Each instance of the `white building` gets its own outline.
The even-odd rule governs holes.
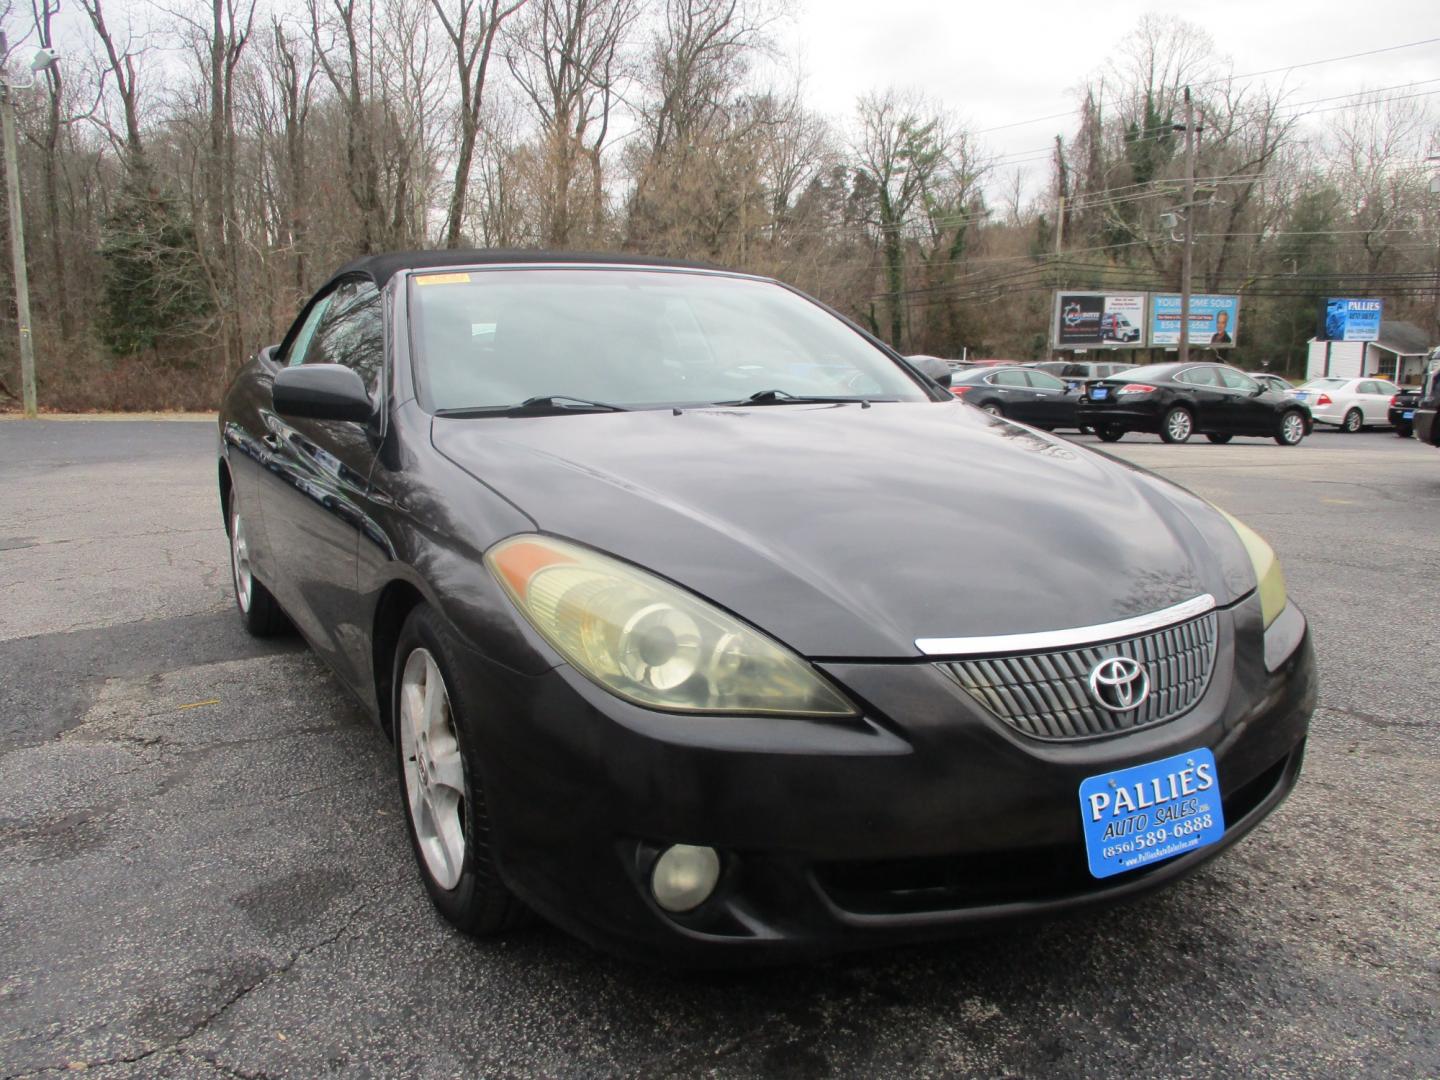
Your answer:
[[[1387,319],[1382,321],[1379,337],[1374,343],[1309,340],[1306,379],[1328,376],[1344,378],[1381,377],[1403,385],[1417,385],[1421,378],[1431,346],[1428,335],[1412,323]]]

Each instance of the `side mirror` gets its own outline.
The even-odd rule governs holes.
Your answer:
[[[950,366],[940,358],[928,356],[913,356],[908,358],[909,362],[920,372],[940,385],[947,388],[951,385],[952,372]]]
[[[364,422],[372,418],[373,406],[360,375],[351,368],[337,364],[314,364],[284,368],[275,375],[272,394],[275,411],[286,417]]]

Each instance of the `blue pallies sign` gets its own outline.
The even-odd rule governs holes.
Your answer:
[[[1078,791],[1090,874],[1097,878],[1104,878],[1199,849],[1223,838],[1225,824],[1215,760],[1210,749],[1201,748],[1172,757],[1084,779]]]
[[[1361,299],[1351,298],[1330,298],[1325,301],[1322,340],[1365,342],[1374,341],[1379,337],[1383,310],[1383,301],[1376,298]]]

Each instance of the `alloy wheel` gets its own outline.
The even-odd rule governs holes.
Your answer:
[[[419,647],[410,653],[402,675],[398,727],[408,807],[417,842],[429,874],[443,890],[453,889],[460,881],[465,859],[464,811],[466,795],[464,770],[447,691],[438,665],[428,650]]]
[[[1168,433],[1174,442],[1184,442],[1188,440],[1192,432],[1193,422],[1189,413],[1182,409],[1174,409],[1165,420]]]
[[[253,588],[253,577],[250,564],[248,544],[245,533],[243,521],[236,506],[231,513],[230,542],[233,580],[238,604],[242,613],[248,613],[251,607]]]
[[[1344,429],[1347,433],[1355,433],[1360,431],[1363,425],[1363,418],[1361,413],[1357,410],[1352,410],[1346,414],[1343,425]]]
[[[1281,423],[1281,431],[1282,437],[1287,444],[1292,445],[1298,444],[1304,436],[1304,423],[1299,414],[1292,412],[1285,415]]]

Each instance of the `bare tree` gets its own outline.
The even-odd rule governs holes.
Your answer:
[[[307,283],[307,247],[309,184],[307,165],[307,127],[313,99],[313,90],[318,71],[318,62],[310,42],[291,32],[277,17],[271,23],[271,46],[265,62],[269,80],[278,96],[283,126],[283,169],[285,180],[282,216],[284,229],[279,245],[291,253],[293,268],[293,282],[297,298],[304,293]]]
[[[448,207],[444,236],[445,247],[458,248],[460,243],[470,176],[483,107],[485,86],[494,43],[504,21],[525,5],[526,0],[503,4],[501,0],[430,0],[453,48],[460,95],[459,112],[459,140],[455,164],[453,188]]]
[[[603,154],[621,84],[628,74],[622,49],[625,36],[640,14],[640,0],[537,0],[525,11],[507,61],[513,76],[534,107],[540,123],[539,155],[545,192],[542,202],[544,241],[555,247],[569,246],[577,234],[576,212],[588,218],[584,224],[592,242],[600,235],[604,213]]]
[[[55,292],[54,307],[58,314],[61,339],[67,342],[74,334],[74,321],[69,304],[65,262],[62,246],[62,229],[59,193],[59,146],[63,126],[61,104],[64,85],[58,65],[52,65],[44,71],[48,92],[45,126],[39,142],[43,155],[43,172],[49,255]],[[52,20],[60,11],[61,0],[32,0],[32,11],[42,47],[53,47]]]
[[[310,19],[311,38],[316,57],[339,102],[344,117],[346,184],[358,215],[360,251],[367,252],[378,250],[386,230],[374,136],[372,129],[366,47],[373,34],[374,0],[306,0]]]
[[[940,109],[920,96],[891,89],[862,97],[858,104],[859,131],[852,149],[857,172],[863,175],[867,189],[872,192],[871,221],[878,233],[887,287],[890,344],[900,347],[903,332],[904,242],[917,228],[936,227],[917,212],[926,208],[925,194],[943,186],[956,167],[956,133]]]
[[[103,124],[112,141],[124,149],[129,167],[136,172],[143,172],[145,166],[141,130],[139,73],[136,60],[139,54],[128,44],[122,47],[117,41],[106,21],[101,0],[79,0],[103,49],[108,67],[101,78],[101,92],[107,77],[114,85],[120,101],[124,127],[123,136],[118,135],[103,119],[102,113],[96,113],[97,120]]]

